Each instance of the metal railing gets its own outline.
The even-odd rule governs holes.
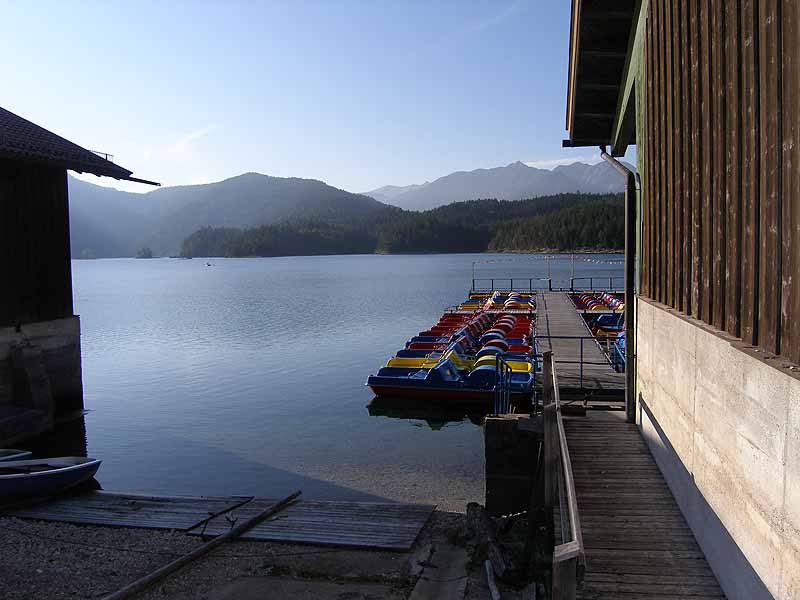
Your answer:
[[[617,372],[625,372],[626,368],[626,357],[624,347],[620,343],[619,339],[616,339],[611,346],[610,352],[612,365]]]
[[[582,585],[585,568],[585,554],[571,461],[565,433],[561,411],[557,371],[552,352],[545,352],[543,356],[543,418],[544,440],[544,466],[545,480],[544,501],[546,509],[552,509],[558,504],[560,516],[561,543],[555,546],[553,551],[551,596],[552,600],[574,599],[577,591]]]
[[[496,376],[494,390],[494,399],[493,414],[497,415],[510,413],[511,401],[511,389],[512,369],[503,358],[498,355],[496,357]]]
[[[525,291],[552,290],[552,280],[549,278],[473,278],[471,291],[475,292],[500,291]]]
[[[583,389],[584,375],[584,366],[601,366],[613,368],[607,352],[600,343],[597,337],[593,336],[575,336],[541,335],[536,334],[533,338],[533,343],[537,349],[541,344],[542,340],[577,340],[578,346],[578,360],[558,360],[557,362],[561,364],[579,364],[579,387]],[[599,361],[585,360],[584,344],[586,340],[590,340],[593,344],[597,346],[603,355],[604,361]],[[537,371],[543,366],[544,353],[535,355]]]
[[[584,277],[569,277],[569,287],[551,285],[550,291],[568,291],[572,292],[579,291],[614,291],[624,289],[624,277],[606,276],[588,276]],[[588,286],[587,284],[581,282],[588,282]]]
[[[113,162],[114,158],[114,155],[107,153],[99,151],[93,150],[91,150],[92,153],[108,161],[109,161]]]
[[[571,277],[567,279],[554,279],[549,277],[535,278],[473,278],[471,291],[476,292],[499,291],[567,291],[571,292],[588,291],[618,291],[624,289],[624,277],[616,276],[586,276],[584,277]]]

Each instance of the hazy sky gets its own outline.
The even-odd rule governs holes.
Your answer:
[[[250,170],[273,175],[317,178],[350,191],[365,191],[382,185],[419,183],[454,171],[504,165],[517,160],[549,166],[563,159],[597,161],[596,149],[563,149],[570,2],[560,1],[350,1],[218,2],[163,0],[159,2],[2,0],[0,32],[3,81],[0,105],[90,149],[107,152],[137,176],[171,185],[215,181]],[[141,192],[149,188],[103,180],[104,184]]]

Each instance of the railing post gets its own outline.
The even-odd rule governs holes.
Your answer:
[[[580,387],[582,390],[583,386],[583,343],[584,339],[582,336],[580,339]]]
[[[556,470],[558,457],[555,446],[557,442],[554,436],[555,411],[552,372],[552,352],[548,351],[543,354],[542,377],[543,388],[542,399],[543,403],[544,437],[544,453],[545,457],[544,464],[545,480],[544,501],[546,509],[552,509],[557,492]]]
[[[553,563],[553,579],[552,600],[573,600],[576,598],[577,578],[577,557],[563,561]]]

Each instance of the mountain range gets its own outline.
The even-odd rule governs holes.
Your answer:
[[[92,184],[73,177],[69,177],[72,257],[109,257],[134,256],[138,248],[149,247],[155,255],[173,255],[179,252],[184,239],[202,227],[244,228],[308,220],[332,225],[345,224],[355,219],[362,221],[391,219],[398,207],[407,210],[427,210],[450,203],[482,198],[514,200],[571,192],[614,193],[623,190],[622,178],[607,164],[588,165],[583,163],[561,166],[551,170],[539,169],[517,162],[504,167],[454,173],[423,184],[407,186],[385,186],[364,194],[351,193],[312,179],[284,178],[248,173],[210,184],[160,188],[143,194],[125,192]]]
[[[426,210],[459,201],[483,198],[518,200],[554,194],[575,192],[594,193],[617,193],[624,189],[624,182],[617,172],[605,162],[592,165],[578,162],[568,165],[561,165],[551,170],[532,167],[519,161],[506,166],[489,169],[479,169],[467,172],[456,172],[424,184],[405,186],[386,186],[364,193],[380,201],[408,210]]]

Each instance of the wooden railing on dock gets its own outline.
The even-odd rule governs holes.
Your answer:
[[[564,429],[559,396],[558,378],[552,352],[545,352],[543,356],[543,392],[544,438],[544,462],[545,484],[544,497],[545,507],[550,511],[558,505],[560,515],[561,543],[555,546],[553,554],[552,577],[552,599],[557,600],[565,599],[570,600],[575,598],[577,589],[582,585],[585,561],[585,554],[572,467]]]

